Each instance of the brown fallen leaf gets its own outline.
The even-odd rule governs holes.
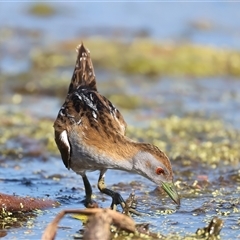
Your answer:
[[[25,212],[26,212],[37,209],[43,209],[58,206],[59,204],[58,202],[53,200],[47,199],[41,199],[29,197],[22,197],[0,193],[0,204],[2,211],[15,212],[20,212],[18,211]]]
[[[91,239],[100,240],[108,240],[110,237],[110,225],[112,224],[116,226],[120,229],[124,230],[128,232],[133,232],[136,230],[135,226],[135,222],[129,217],[125,215],[110,209],[92,208],[94,209],[74,209],[64,210],[59,213],[54,219],[46,228],[42,236],[42,240],[54,240],[56,235],[58,224],[63,217],[67,214],[82,214],[90,216],[89,220],[84,231],[83,240]]]

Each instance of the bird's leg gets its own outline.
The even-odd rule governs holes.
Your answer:
[[[108,195],[112,197],[112,201],[111,208],[115,210],[116,210],[117,204],[120,204],[124,210],[125,205],[125,201],[124,200],[120,194],[111,190],[107,188],[106,189],[105,180],[105,174],[106,170],[101,170],[100,173],[98,181],[98,187],[101,192]]]
[[[108,170],[101,170],[100,173],[98,181],[98,188],[100,191],[101,192],[106,194],[111,197],[112,197],[112,201],[111,208],[114,210],[116,210],[118,204],[120,204],[124,212],[125,210],[126,212],[126,207],[128,212],[127,215],[129,213],[133,213],[137,215],[143,215],[134,208],[136,208],[136,204],[135,195],[133,197],[132,193],[129,198],[131,198],[131,202],[130,203],[128,198],[127,202],[128,201],[127,205],[126,203],[122,197],[118,192],[114,192],[114,191],[107,188],[106,189],[105,180],[105,172]]]
[[[92,188],[88,179],[86,175],[84,175],[86,174],[82,175],[83,182],[84,184],[86,197],[85,201],[85,205],[87,208],[91,208],[98,207],[97,203],[92,200]]]

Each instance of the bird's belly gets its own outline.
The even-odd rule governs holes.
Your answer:
[[[99,170],[104,168],[103,164],[98,160],[99,157],[94,151],[91,147],[87,147],[81,144],[75,145],[74,143],[72,146],[72,152],[70,162],[70,168],[77,173],[81,174],[83,172],[88,171],[92,171]]]
[[[87,171],[92,171],[106,169],[116,169],[120,170],[131,171],[132,167],[132,165],[131,161],[118,159],[117,159],[110,155],[112,154],[108,154],[107,149],[103,150],[104,149],[100,149],[95,146],[86,144],[83,138],[78,135],[76,135],[74,131],[69,136],[70,146],[71,144],[71,149],[70,168],[74,171],[79,174],[83,173]]]

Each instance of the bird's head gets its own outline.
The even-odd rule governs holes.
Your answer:
[[[138,145],[140,145],[140,149],[133,158],[133,168],[135,172],[147,178],[158,185],[162,187],[165,191],[176,204],[180,205],[180,198],[177,192],[173,183],[173,174],[171,164],[169,159],[160,149],[150,144],[146,144],[142,143]]]

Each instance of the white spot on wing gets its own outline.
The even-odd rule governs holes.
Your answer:
[[[74,94],[80,99],[78,100],[82,100],[82,97],[77,93]]]
[[[95,111],[97,111],[97,107],[96,106],[86,95],[82,94],[83,99],[86,104]]]
[[[63,142],[65,146],[67,146],[69,154],[70,152],[70,146],[67,135],[67,131],[65,129],[60,135],[59,137],[61,142],[62,141]]]
[[[64,110],[65,112],[65,108],[66,107],[62,106],[59,112],[60,117],[61,116],[65,116]]]
[[[97,115],[95,111],[92,111],[92,114],[95,119],[97,119]]]
[[[81,118],[77,123],[76,121],[77,125],[80,125],[81,121]]]
[[[64,115],[62,110],[59,111],[60,116],[65,116],[65,113]]]

